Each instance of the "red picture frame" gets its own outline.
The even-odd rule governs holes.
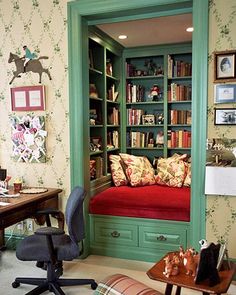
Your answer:
[[[12,111],[28,111],[45,110],[45,86],[41,85],[36,85],[38,86],[27,86],[17,87],[11,88],[11,101]]]

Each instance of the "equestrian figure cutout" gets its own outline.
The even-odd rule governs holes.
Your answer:
[[[42,73],[46,73],[51,81],[52,79],[49,70],[44,68],[43,67],[40,61],[40,59],[48,59],[48,57],[46,56],[42,56],[36,59],[32,59],[27,62],[24,68],[24,64],[25,62],[24,58],[20,58],[18,55],[11,53],[10,53],[8,61],[8,63],[15,62],[16,67],[16,71],[13,72],[13,77],[10,82],[9,84],[11,84],[16,77],[21,77],[20,74],[32,71],[32,72],[40,74],[39,75],[39,83],[41,83],[41,81]]]

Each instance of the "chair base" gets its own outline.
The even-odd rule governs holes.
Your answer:
[[[50,281],[48,279],[42,278],[32,278],[18,277],[20,278],[16,278],[14,282],[12,283],[12,287],[15,288],[19,287],[21,283],[23,284],[36,285],[37,287],[24,295],[38,295],[43,293],[48,290],[56,295],[66,295],[60,287],[65,286],[70,286],[87,285],[91,285],[91,289],[95,290],[97,287],[97,283],[92,279],[68,279],[58,278],[54,280]]]

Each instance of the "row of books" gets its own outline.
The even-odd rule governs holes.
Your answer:
[[[191,110],[170,110],[170,124],[191,124],[192,121]]]
[[[119,109],[118,109],[115,107],[111,108],[109,108],[108,111],[107,121],[108,125],[119,125]]]
[[[192,74],[192,64],[181,60],[174,60],[169,54],[168,57],[168,78],[177,77],[191,76]]]
[[[127,121],[128,125],[138,125],[142,124],[142,115],[144,115],[144,110],[142,109],[127,109]]]
[[[191,146],[191,131],[184,130],[180,130],[176,131],[168,130],[167,137],[167,144],[168,148],[190,148]]]
[[[128,147],[137,148],[152,148],[158,146],[163,146],[164,142],[164,135],[162,131],[159,131],[156,136],[156,138],[154,138],[154,133],[152,132],[136,132],[130,131],[132,132],[127,132],[127,145]]]
[[[108,149],[113,148],[118,148],[119,146],[119,132],[116,130],[111,131],[107,132],[107,147]]]
[[[144,98],[145,90],[144,86],[140,85],[133,84],[131,83],[127,83],[126,88],[126,100],[128,103],[135,102],[139,102],[144,101]]]
[[[168,101],[182,101],[191,100],[192,94],[192,89],[191,85],[180,85],[176,83],[170,83],[172,84],[168,85],[167,97]]]
[[[117,100],[119,93],[119,92],[115,90],[115,86],[113,83],[109,89],[108,88],[107,95],[107,99],[113,101],[117,101]]]
[[[104,162],[102,157],[100,156],[96,157],[94,157],[90,159],[90,180],[93,180],[99,178],[103,176],[103,164]]]

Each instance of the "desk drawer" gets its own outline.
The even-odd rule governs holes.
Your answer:
[[[142,247],[165,249],[166,251],[178,249],[179,246],[182,245],[186,248],[187,238],[187,231],[183,228],[173,229],[165,227],[149,227],[141,226],[139,229],[139,245]]]
[[[95,227],[94,236],[95,242],[97,242],[105,244],[113,244],[122,245],[137,246],[138,244],[138,230],[136,225],[124,225],[126,224],[99,222],[97,220],[94,226]]]

